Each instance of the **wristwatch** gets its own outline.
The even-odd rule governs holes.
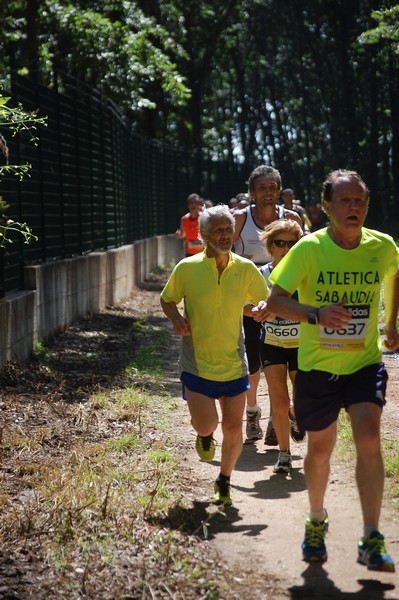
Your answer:
[[[308,323],[314,325],[318,325],[319,323],[319,309],[312,309],[308,314]]]

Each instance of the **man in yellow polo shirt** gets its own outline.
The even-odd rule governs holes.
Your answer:
[[[215,483],[215,493],[213,501],[217,504],[232,505],[230,477],[242,449],[242,423],[246,392],[248,388],[248,366],[245,351],[242,323],[243,307],[248,303],[253,304],[257,319],[266,318],[269,313],[264,307],[268,292],[266,282],[253,262],[231,252],[234,232],[234,219],[226,205],[219,205],[202,211],[199,220],[200,233],[205,245],[205,252],[182,260],[177,264],[161,294],[161,304],[165,314],[171,322],[174,330],[181,338],[179,369],[183,387],[183,396],[187,401],[193,426],[197,433],[196,448],[202,460],[211,461],[215,453],[213,434],[218,424],[218,413],[214,399],[219,399],[222,416],[221,423],[223,434],[220,473]],[[184,316],[179,310],[177,305],[184,299]]]

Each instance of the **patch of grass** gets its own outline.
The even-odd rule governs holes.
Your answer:
[[[33,357],[37,360],[41,362],[46,365],[46,369],[52,366],[52,362],[54,358],[54,354],[48,347],[44,341],[38,341],[35,346],[33,350]]]
[[[123,467],[115,466],[108,465],[108,469],[106,475],[108,479],[113,481],[117,485],[129,486],[137,481],[138,477],[137,472]]]
[[[341,410],[339,415],[338,424],[337,451],[338,455],[342,458],[348,457],[351,460],[355,457],[355,448],[352,435],[352,431],[349,418],[345,410]]]
[[[395,508],[399,511],[399,443],[395,440],[385,440],[382,441],[382,446],[386,476],[385,493],[387,497],[391,500]]]
[[[174,527],[165,516],[176,504],[185,505],[184,491],[190,488],[176,466],[183,445],[175,446],[175,410],[179,404],[165,396],[159,340],[167,344],[169,339],[149,318],[136,326],[134,334],[135,355],[128,365],[124,363],[116,374],[105,371],[92,387],[86,378],[82,402],[75,403],[74,384],[78,387],[87,350],[78,343],[74,348],[76,360],[66,363],[69,369],[76,368],[76,374],[67,381],[71,392],[66,402],[54,393],[64,385],[64,373],[52,372],[50,378],[46,370],[42,389],[55,391],[44,398],[37,388],[17,406],[10,400],[7,404],[9,415],[2,437],[10,472],[4,470],[4,481],[8,484],[0,498],[0,531],[3,553],[24,566],[29,558],[29,595],[43,598],[47,590],[57,590],[57,600],[148,597],[214,598],[239,596],[229,594],[230,575],[201,538]],[[15,580],[24,585],[24,575],[16,569]],[[98,356],[94,338],[90,338],[92,356]],[[23,413],[24,419],[19,422],[14,416]],[[57,360],[58,345],[53,354]],[[27,373],[25,381],[29,381],[31,373]],[[69,347],[64,356],[70,357]],[[40,366],[41,378],[45,370]]]
[[[169,462],[174,460],[172,454],[167,450],[156,450],[152,452],[151,453],[151,461],[155,464],[164,463]]]
[[[136,374],[140,371],[147,374],[151,374],[152,376],[156,377],[161,375],[161,369],[159,361],[157,357],[156,352],[154,347],[142,347],[137,350],[134,359],[130,365],[126,367],[127,374]]]
[[[38,341],[35,346],[33,352],[36,357],[40,358],[44,358],[50,354],[50,352],[43,341]]]
[[[158,324],[150,316],[146,319],[139,319],[134,322],[131,327],[130,332],[133,336],[148,336],[158,340],[166,341],[169,337],[168,332]]]
[[[140,444],[140,439],[135,433],[130,435],[126,435],[107,442],[107,445],[109,448],[118,452],[126,452],[136,449]]]
[[[141,420],[141,413],[142,409],[148,407],[149,397],[145,394],[134,385],[129,385],[124,388],[115,388],[111,390],[97,392],[90,397],[90,403],[93,409],[107,412],[109,418],[116,421],[129,421],[133,423]]]
[[[168,278],[176,263],[175,261],[171,261],[170,263],[156,267],[153,271],[149,274],[148,279],[157,279],[161,278],[164,279]]]
[[[384,440],[383,443],[384,457],[385,461],[386,475],[395,479],[399,484],[399,443],[395,440]]]
[[[132,421],[140,418],[141,410],[143,408],[148,407],[149,401],[149,397],[141,393],[134,386],[130,386],[120,391],[115,397],[114,408],[113,412],[117,420],[128,420]]]
[[[42,447],[44,443],[53,436],[47,427],[41,427],[36,431],[29,434],[25,433],[22,429],[7,437],[7,444],[9,448],[13,448],[14,450],[18,450],[20,455],[33,453]]]
[[[395,440],[386,439],[382,438],[381,446],[384,462],[386,479],[385,488],[385,495],[394,501],[394,505],[399,509],[399,443]],[[336,451],[342,461],[353,463],[356,457],[355,447],[352,436],[352,432],[349,417],[345,411],[341,410],[338,423],[338,435]]]
[[[108,393],[102,390],[100,390],[90,396],[90,403],[93,409],[105,409],[108,403]]]
[[[23,501],[16,504],[12,512],[0,517],[0,531],[11,539],[21,536],[49,535],[58,544],[66,544],[72,540],[88,538],[94,544],[106,538],[110,519],[120,528],[119,534],[129,531],[132,521],[141,509],[143,518],[166,508],[172,495],[170,487],[175,478],[175,460],[169,450],[147,450],[138,434],[129,434],[91,446],[76,446],[62,465],[52,464],[42,465],[40,470],[26,469],[23,474],[25,495]],[[4,504],[9,499],[4,497]]]
[[[134,376],[138,375],[140,371],[144,374],[149,374],[153,377],[159,377],[162,372],[161,365],[159,359],[159,347],[167,341],[167,332],[159,327],[152,325],[149,321],[137,320],[132,324],[131,332],[136,346],[138,346],[135,351],[134,359],[126,367],[125,372],[129,375]],[[156,339],[156,346],[154,342]]]

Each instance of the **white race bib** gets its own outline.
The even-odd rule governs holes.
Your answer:
[[[338,330],[334,330],[326,327],[320,326],[320,348],[325,349],[343,351],[355,351],[365,349],[365,340],[369,321],[370,311],[370,305],[353,305],[344,307],[352,312],[352,320],[344,327]]]
[[[273,322],[264,322],[263,327],[265,332],[264,341],[265,344],[269,344],[275,346],[287,348],[297,348],[299,344],[299,322],[289,320],[285,320],[279,317],[276,317]]]

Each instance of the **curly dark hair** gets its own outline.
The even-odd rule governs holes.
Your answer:
[[[270,166],[265,165],[261,165],[254,169],[251,173],[248,180],[248,188],[249,192],[252,192],[254,188],[254,183],[257,178],[261,176],[269,175],[273,175],[276,179],[280,189],[281,187],[281,177],[280,172],[276,169]]]

